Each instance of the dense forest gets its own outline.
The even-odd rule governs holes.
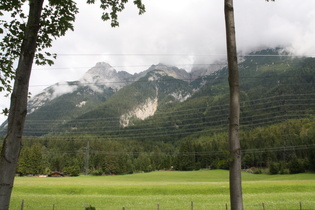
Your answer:
[[[20,156],[17,173],[23,175],[34,174],[49,174],[55,171],[62,172],[67,175],[91,174],[95,175],[112,174],[125,174],[139,172],[148,172],[154,170],[186,170],[213,169],[228,169],[229,159],[227,133],[221,131],[213,134],[198,133],[185,138],[177,142],[149,141],[118,139],[113,140],[94,135],[72,135],[25,138],[23,149]],[[314,117],[295,120],[291,120],[281,123],[244,130],[241,133],[243,168],[255,173],[262,173],[264,168],[269,168],[271,173],[298,173],[315,170],[315,124]]]
[[[204,168],[211,169],[228,169],[229,162],[228,141],[228,99],[227,68],[225,67],[210,75],[201,77],[191,81],[184,81],[165,76],[155,81],[149,81],[150,74],[136,82],[123,88],[114,94],[103,103],[94,109],[64,123],[59,120],[49,120],[46,114],[65,115],[54,108],[54,112],[45,111],[43,116],[45,120],[29,118],[26,124],[26,135],[23,140],[23,147],[20,157],[17,173],[24,175],[31,174],[48,174],[54,171],[58,171],[68,175],[91,174],[95,175],[112,174],[124,174],[157,170],[196,170]],[[247,55],[239,65],[241,88],[241,130],[242,166],[244,170],[255,173],[267,172],[272,174],[283,173],[298,173],[306,171],[315,171],[315,58],[292,57],[285,53],[280,55],[278,51],[269,49]],[[119,123],[119,116],[131,107],[138,103],[143,103],[151,94],[158,98],[159,105],[154,115],[143,120],[133,119],[131,125],[122,128]],[[187,100],[181,101],[175,100],[171,93],[175,91],[192,95]],[[74,96],[63,96],[74,101]]]

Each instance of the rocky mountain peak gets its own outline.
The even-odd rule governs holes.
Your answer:
[[[164,64],[160,63],[156,65],[152,65],[147,71],[159,70],[164,72],[169,76],[174,77],[176,79],[186,80],[190,78],[190,75],[186,70],[177,68],[177,67]]]
[[[102,62],[100,62],[98,63],[84,74],[80,81],[83,82],[92,83],[90,82],[97,83],[102,82],[103,79],[111,78],[116,76],[117,75],[117,71],[110,65],[108,63]]]
[[[90,86],[94,91],[100,92],[102,90],[97,86],[104,86],[110,88],[112,88],[118,90],[124,86],[126,85],[125,80],[130,74],[126,72],[117,72],[112,66],[105,62],[99,62],[87,72],[86,72],[80,80],[82,84]]]

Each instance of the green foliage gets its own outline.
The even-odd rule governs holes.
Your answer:
[[[74,176],[78,176],[80,173],[80,167],[77,165],[72,165],[74,166],[70,166],[64,167],[63,171],[65,175]]]
[[[195,146],[191,141],[187,141],[182,143],[179,149],[179,153],[177,157],[177,169],[185,171],[190,170],[195,170],[196,168],[196,157]]]
[[[103,171],[100,169],[96,169],[92,171],[91,174],[95,176],[99,176],[103,174]]]
[[[24,135],[31,136],[41,136],[50,132],[53,132],[60,129],[62,132],[63,128],[59,126],[61,121],[63,124],[76,118],[95,108],[101,104],[109,98],[113,93],[113,89],[106,89],[101,93],[92,93],[93,91],[87,87],[83,87],[76,83],[74,84],[68,83],[69,86],[75,88],[77,84],[79,88],[72,93],[63,95],[45,104],[45,106],[41,107],[36,111],[28,115],[26,119],[26,124],[24,130]],[[45,120],[47,123],[36,123],[41,120]],[[84,106],[78,106],[82,101],[85,102]],[[49,121],[46,120],[49,119]]]
[[[87,153],[89,151],[89,170],[92,175],[115,174],[128,174],[141,171],[146,172],[163,169],[192,170],[198,170],[203,168],[220,169],[229,169],[229,157],[227,135],[225,132],[206,135],[194,135],[176,142],[151,141],[147,140],[117,139],[110,140],[106,137],[95,135],[77,135],[71,134],[56,136],[51,136],[27,138],[21,154],[18,171],[23,174],[35,174],[53,171],[65,172],[71,175],[71,170],[76,168],[76,174],[85,173]],[[253,173],[266,173],[263,168],[269,167],[270,173],[281,174],[296,173],[296,168],[304,171],[313,171],[314,148],[306,146],[314,144],[314,121],[309,119],[302,120],[293,120],[282,123],[257,128],[249,130],[242,130],[241,135],[242,153],[243,169],[251,169]],[[42,160],[40,164],[35,162],[35,154],[39,154]],[[89,150],[87,151],[87,141],[89,141]],[[41,165],[39,172],[37,166]],[[33,157],[32,161],[28,160]],[[293,157],[297,156],[297,160]]]
[[[304,169],[303,161],[297,158],[298,157],[294,154],[291,160],[289,161],[288,166],[289,169],[291,174],[301,173],[305,172],[305,167]]]
[[[149,156],[146,154],[145,153],[141,153],[135,161],[135,165],[138,170],[138,171],[149,172],[153,170],[153,168],[151,164],[151,160]]]
[[[288,166],[287,162],[283,161],[280,161],[279,164],[279,173],[282,174],[289,174],[290,171],[289,170],[287,164]]]
[[[252,174],[263,174],[264,170],[263,172],[263,169],[259,168],[254,168],[252,172],[254,173]]]
[[[90,204],[89,207],[85,207],[85,210],[95,210],[96,208],[91,206]]]
[[[129,1],[127,0],[118,0],[116,1],[101,1],[100,8],[104,10],[104,11],[101,17],[103,21],[111,20],[111,25],[112,27],[116,27],[119,26],[118,17],[118,13],[122,11],[125,7],[125,4]],[[139,13],[140,15],[144,13],[145,11],[145,7],[141,0],[134,0],[133,2],[137,7],[139,9]],[[95,0],[87,0],[87,3],[90,4],[94,4],[95,2]]]
[[[27,147],[22,149],[19,160],[17,168],[17,172],[23,175],[35,175],[42,174],[44,171],[44,162],[43,155],[41,149],[41,145],[39,144],[35,144],[31,147]]]
[[[314,148],[310,148],[312,149],[309,149],[308,154],[309,152],[309,159],[308,157],[309,163],[309,170],[314,171],[315,171],[315,150]]]
[[[2,40],[0,43],[0,65],[1,69],[0,80],[0,92],[3,91],[11,92],[12,88],[10,82],[15,76],[15,71],[13,66],[16,59],[20,56],[20,52],[23,39],[25,39],[25,32],[27,28],[26,24],[28,16],[24,13],[22,8],[27,1],[10,1],[9,4],[1,2],[0,10],[6,12],[11,13],[11,19],[7,20],[0,20],[0,31],[2,35]],[[56,58],[56,56],[48,52],[42,52],[46,49],[52,46],[52,40],[64,35],[67,30],[73,30],[73,23],[75,19],[75,15],[78,11],[75,3],[71,0],[66,0],[64,1],[51,1],[43,8],[40,22],[41,26],[38,34],[37,43],[37,47],[35,55],[35,63],[38,65],[52,65],[53,61],[50,57]],[[4,14],[1,12],[0,16]]]
[[[277,174],[278,174],[280,169],[280,167],[279,163],[273,162],[272,163],[271,161],[269,170],[270,174],[274,174],[272,175]]]

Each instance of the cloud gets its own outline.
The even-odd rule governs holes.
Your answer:
[[[314,11],[315,2],[310,0],[306,0],[302,3],[297,1],[291,0],[271,2],[243,0],[244,1],[238,1],[236,5],[236,22],[237,40],[238,49],[245,51],[249,51],[257,47],[272,47],[281,46],[285,47],[293,53],[297,55],[313,55],[315,51],[310,49],[315,46],[315,40],[310,38],[315,35],[314,24],[315,24]]]
[[[150,1],[144,1],[147,11],[144,15],[138,16],[136,7],[132,3],[128,4],[125,10],[119,16],[120,28],[111,28],[109,22],[104,22],[100,20],[101,11],[97,5],[87,5],[83,2],[79,2],[80,10],[75,26],[75,31],[67,34],[67,36],[56,41],[53,49],[60,54],[57,62],[58,66],[71,69],[63,74],[75,77],[72,72],[84,73],[84,68],[79,70],[74,67],[92,67],[96,62],[103,61],[107,62],[119,70],[126,70],[132,73],[142,71],[151,65],[161,62],[169,64],[186,66],[196,63],[213,63],[216,59],[225,58],[226,51],[225,40],[225,30],[223,1],[193,0],[168,0]],[[312,38],[315,34],[314,27],[315,22],[313,9],[315,5],[314,0],[306,0],[302,3],[292,0],[269,2],[262,0],[244,0],[235,2],[235,16],[238,51],[247,52],[256,48],[283,46],[298,54],[313,54],[314,42]]]

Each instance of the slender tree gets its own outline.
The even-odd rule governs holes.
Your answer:
[[[229,134],[230,156],[230,172],[229,176],[230,188],[230,201],[232,210],[242,210],[243,208],[242,192],[241,171],[241,152],[239,134],[240,103],[240,89],[238,67],[235,32],[234,13],[233,0],[225,0],[224,12],[225,12],[226,37],[227,49],[228,66],[229,72],[230,101],[229,110]]]
[[[237,53],[236,41],[235,34],[235,30],[234,11],[233,0],[225,0],[224,10],[225,16],[226,34],[227,52],[229,75],[230,98],[229,113],[229,134],[230,156],[230,173],[229,177],[230,189],[230,201],[232,210],[242,210],[243,208],[242,190],[241,169],[241,151],[239,135],[240,120],[240,88],[238,68]],[[267,2],[276,0],[266,0]]]
[[[21,141],[27,108],[28,86],[32,65],[36,49],[36,43],[40,26],[40,20],[43,4],[43,0],[29,1],[30,8],[28,22],[27,22],[20,52],[20,57],[16,71],[14,87],[11,97],[11,102],[8,123],[8,131],[4,141],[0,159],[0,209],[3,210],[9,209],[9,203],[13,186],[14,178],[16,171],[17,163],[21,148]]]
[[[47,64],[52,65],[53,61],[49,59],[50,53],[42,52],[45,48],[51,47],[53,39],[65,35],[66,31],[73,28],[73,24],[78,8],[73,0],[47,0],[47,4],[44,4],[44,0],[8,0],[0,2],[0,16],[4,15],[4,12],[9,13],[15,18],[9,23],[0,20],[0,34],[4,34],[0,47],[0,65],[1,69],[0,80],[0,91],[5,89],[9,91],[12,90],[10,84],[6,82],[6,79],[14,78],[14,84],[11,98],[8,121],[7,134],[4,140],[0,158],[0,210],[8,210],[16,171],[19,154],[21,149],[24,124],[27,111],[27,103],[29,82],[32,66],[35,58],[36,64],[42,65]],[[104,11],[102,15],[102,20],[111,20],[112,27],[119,26],[117,13],[121,12],[128,0],[119,0],[115,1],[107,0],[100,0],[100,6]],[[140,0],[133,0],[134,4],[139,8],[139,14],[142,14],[145,10],[144,6]],[[27,1],[29,5],[29,12],[28,16],[23,13],[22,7]],[[19,59],[16,71],[12,70],[15,59]],[[95,3],[95,0],[86,0],[90,4]],[[16,19],[21,17],[22,21]]]

